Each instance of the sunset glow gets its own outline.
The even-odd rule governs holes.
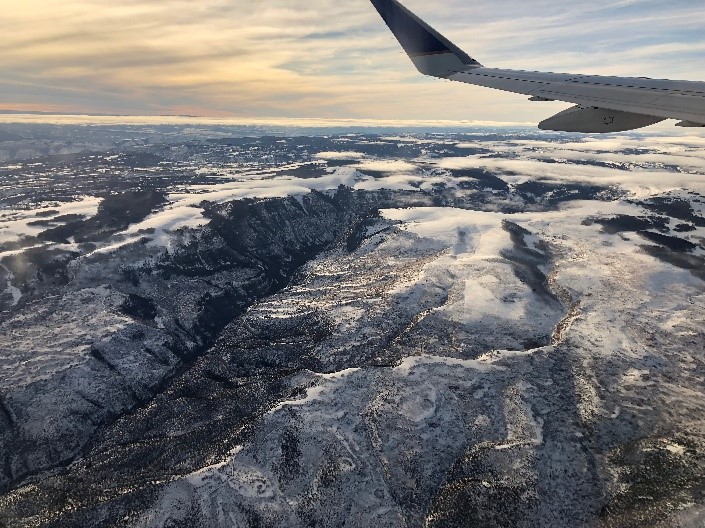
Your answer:
[[[109,3],[92,0],[26,0],[6,9],[0,22],[0,110],[15,112],[41,112],[138,115],[189,115],[214,117],[327,118],[536,121],[561,104],[530,105],[521,97],[421,77],[414,69],[367,1],[337,2],[332,0],[204,1],[121,0]],[[596,1],[588,7],[547,0],[529,4],[515,0],[466,2],[453,0],[434,5],[418,0],[407,0],[407,4],[485,64],[501,67],[691,79],[705,78],[703,67],[705,5],[683,0],[665,3],[648,0]]]

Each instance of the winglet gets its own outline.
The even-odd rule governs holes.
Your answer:
[[[452,74],[482,65],[468,55],[455,45],[402,5],[396,0],[370,0],[420,72],[424,74],[439,77],[448,77]]]

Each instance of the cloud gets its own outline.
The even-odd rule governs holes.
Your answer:
[[[639,134],[598,137],[585,136],[577,141],[521,139],[513,139],[509,142],[499,141],[490,144],[495,156],[489,157],[482,154],[475,154],[464,157],[446,157],[434,162],[441,169],[482,168],[496,174],[508,182],[517,184],[532,180],[539,180],[561,183],[571,182],[587,184],[617,186],[639,197],[679,189],[690,189],[705,193],[705,160],[702,155],[705,138],[689,136],[680,136],[663,137],[646,133]],[[461,146],[489,146],[480,142]],[[595,161],[606,165],[594,165]]]
[[[367,160],[360,163],[356,166],[361,172],[368,171],[379,173],[416,172],[417,168],[415,165],[402,160]]]
[[[528,105],[524,97],[420,77],[368,2],[339,2],[332,0],[204,1],[122,0],[108,3],[96,0],[25,0],[4,11],[0,26],[0,95],[6,108],[42,108],[72,112],[269,117],[322,117],[504,120],[509,121],[536,121],[566,105]],[[705,6],[679,0],[671,2],[598,0],[584,6],[549,0],[527,3],[516,0],[468,2],[453,0],[432,7],[420,0],[409,0],[405,3],[485,63],[496,66],[692,78],[699,76],[705,37],[700,21],[705,20]]]
[[[338,152],[321,152],[313,156],[318,159],[327,160],[348,160],[361,159],[365,157],[365,154],[363,153],[352,151],[342,151]]]

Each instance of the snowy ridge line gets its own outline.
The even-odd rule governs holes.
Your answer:
[[[572,295],[566,288],[561,285],[557,279],[559,272],[555,269],[549,276],[547,282],[550,289],[567,309],[565,317],[560,320],[554,329],[551,336],[551,345],[555,347],[563,343],[566,338],[571,326],[581,316],[581,304],[580,300],[574,300]]]
[[[556,327],[551,337],[551,342],[553,346],[558,346],[564,342],[572,325],[581,315],[581,305],[580,301],[577,301],[570,306],[567,314],[559,323]]]
[[[0,268],[5,271],[6,277],[6,283],[7,285],[4,291],[5,294],[10,294],[12,297],[12,306],[16,306],[19,302],[23,296],[21,290],[13,285],[14,276],[11,271],[7,269],[4,265],[0,263]],[[0,255],[0,260],[2,257]]]
[[[507,367],[491,365],[500,357],[485,360],[468,360],[425,354],[414,356],[409,356],[401,360],[399,364],[395,366],[384,365],[345,369],[341,371],[326,374],[314,372],[307,369],[302,369],[298,372],[306,372],[327,383],[334,383],[354,374],[367,370],[377,370],[390,369],[394,372],[408,375],[413,368],[420,365],[444,365],[452,367],[475,370],[479,372],[488,372],[494,370],[504,371]],[[299,399],[282,401],[265,413],[273,414],[287,406],[302,406],[314,401],[328,389],[325,385],[314,385],[306,389],[307,394]],[[512,354],[511,350],[506,353]]]

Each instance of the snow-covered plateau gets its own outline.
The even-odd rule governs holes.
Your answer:
[[[705,517],[705,138],[644,133],[599,138],[498,129],[388,135],[366,131],[290,135],[231,128],[6,125],[0,148],[0,527],[273,527],[702,528]]]

